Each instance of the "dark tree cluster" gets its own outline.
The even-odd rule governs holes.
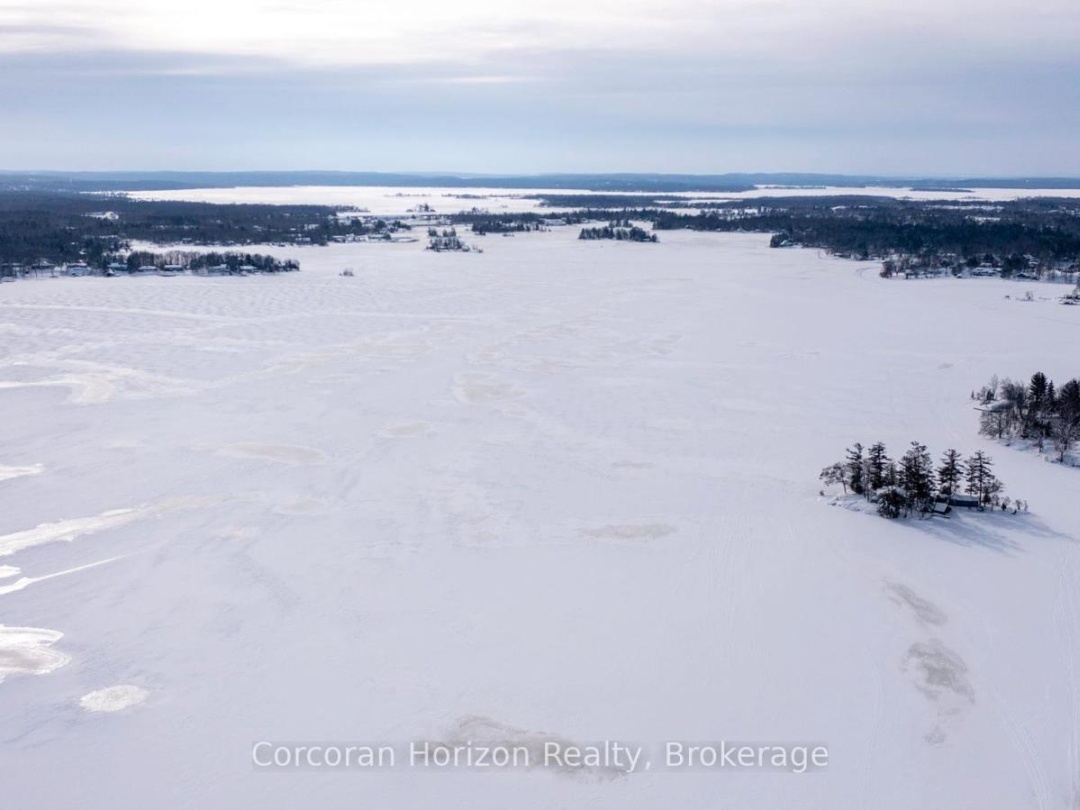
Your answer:
[[[373,235],[388,236],[400,231],[411,231],[411,225],[399,219],[389,220],[378,217],[350,215],[344,217],[340,217],[338,223],[330,229],[330,239],[336,241],[342,241],[342,237],[352,236],[368,236]]]
[[[456,224],[469,225],[473,233],[479,236],[483,236],[492,233],[514,233],[537,232],[548,230],[544,219],[535,213],[507,214],[493,214],[475,210],[470,212],[464,212],[452,216],[450,220]]]
[[[819,477],[825,484],[842,486],[845,493],[859,495],[876,504],[879,515],[892,519],[914,515],[925,517],[960,505],[983,510],[991,508],[1026,510],[1027,502],[1004,497],[1004,485],[993,475],[993,460],[980,450],[965,459],[954,449],[947,449],[936,466],[927,446],[914,441],[900,459],[890,458],[883,443],[879,442],[866,448],[858,442],[847,450],[844,459],[824,468]]]
[[[609,217],[612,213],[604,209],[554,213],[547,215],[541,215],[534,212],[520,212],[514,213],[496,212],[476,208],[447,215],[447,220],[454,225],[470,226],[477,235],[492,233],[538,231],[545,230],[549,224],[574,225]]]
[[[1080,379],[1071,379],[1059,387],[1042,372],[1036,372],[1027,383],[1006,379],[994,378],[978,392],[972,392],[972,398],[977,401],[980,414],[980,434],[997,439],[1023,439],[1033,441],[1041,452],[1048,441],[1053,445],[1058,462],[1064,462],[1070,451],[1080,439]]]
[[[609,240],[654,243],[658,241],[657,235],[649,232],[635,225],[628,219],[617,219],[611,221],[608,225],[601,227],[583,228],[578,236],[580,240]]]
[[[440,231],[435,228],[429,228],[428,233],[429,242],[426,249],[438,252],[458,251],[467,252],[471,250],[470,246],[463,241],[458,235],[456,229],[451,228]]]
[[[301,268],[296,260],[283,260],[269,255],[233,252],[212,252],[206,253],[183,251],[170,251],[163,253],[144,251],[133,251],[125,256],[114,256],[107,266],[109,271],[135,273],[150,267],[159,270],[175,268],[185,272],[202,273],[212,270],[221,274],[296,272]]]

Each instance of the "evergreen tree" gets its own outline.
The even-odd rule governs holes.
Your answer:
[[[925,445],[913,441],[911,447],[904,455],[901,460],[900,473],[900,485],[906,492],[908,505],[921,511],[927,511],[932,500],[934,483],[934,474],[932,458]]]
[[[938,469],[938,483],[940,492],[944,495],[951,495],[958,492],[964,477],[965,471],[961,458],[961,454],[955,449],[948,449],[943,456],[941,465]]]
[[[991,458],[981,451],[977,451],[966,461],[967,473],[966,480],[968,493],[976,496],[982,509],[992,504],[997,494],[1003,490],[1003,486],[994,475],[992,471],[993,462]]]
[[[1049,387],[1049,382],[1045,374],[1041,372],[1036,372],[1032,377],[1029,384],[1028,395],[1030,406],[1035,409],[1040,409],[1044,407],[1047,399]]]
[[[891,485],[887,485],[878,492],[878,513],[883,517],[890,519],[895,519],[899,517],[906,504],[906,495],[900,488]]]
[[[1080,437],[1080,380],[1073,379],[1062,386],[1060,393],[1057,397],[1055,418],[1052,423],[1052,433],[1058,454],[1058,460],[1063,462],[1071,447]]]
[[[886,464],[885,475],[885,486],[899,486],[899,470],[897,464],[894,460],[889,459]]]
[[[1032,377],[1028,387],[1027,397],[1028,403],[1024,432],[1027,437],[1035,437],[1038,441],[1039,449],[1042,450],[1042,441],[1045,437],[1047,425],[1046,420],[1049,409],[1049,381],[1043,372],[1037,372]]]
[[[857,442],[847,450],[846,463],[847,478],[852,492],[856,494],[865,494],[865,461],[863,455],[863,446]]]
[[[887,483],[887,470],[890,460],[887,455],[885,445],[881,442],[877,442],[869,448],[867,456],[867,485],[870,491],[877,491]]]

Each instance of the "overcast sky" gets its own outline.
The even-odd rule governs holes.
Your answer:
[[[0,169],[311,169],[492,172],[597,171],[719,172],[789,171],[946,175],[1080,175],[1080,0],[655,0],[460,0],[435,3],[419,0],[0,0]]]

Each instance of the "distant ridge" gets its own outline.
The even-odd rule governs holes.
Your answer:
[[[652,173],[560,173],[524,175],[310,171],[182,172],[161,171],[79,172],[45,171],[28,172],[0,171],[0,189],[52,191],[140,191],[263,186],[281,187],[306,185],[329,186],[373,186],[524,189],[535,188],[629,192],[721,192],[736,193],[760,186],[821,186],[915,188],[926,190],[990,188],[1029,189],[1080,189],[1080,178],[1056,177],[931,177],[889,177],[862,175],[791,173],[666,174]]]

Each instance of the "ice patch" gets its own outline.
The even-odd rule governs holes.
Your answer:
[[[662,524],[610,524],[585,530],[585,534],[590,537],[600,539],[631,540],[653,540],[673,533],[676,529],[670,525]]]
[[[313,448],[263,443],[244,442],[227,445],[217,450],[217,455],[239,458],[257,459],[297,465],[316,465],[325,463],[327,456],[323,451]]]
[[[145,442],[132,439],[119,439],[104,443],[103,448],[113,450],[127,450],[138,449],[146,446]]]
[[[35,464],[24,466],[8,466],[0,465],[0,482],[17,478],[22,477],[41,474],[45,468],[43,464]]]
[[[10,593],[22,590],[35,583],[87,570],[93,568],[121,559],[123,557],[116,557],[39,577],[23,577],[8,585],[0,586],[0,595],[4,595]],[[9,569],[17,573],[20,569]]]
[[[223,540],[249,540],[258,537],[261,533],[259,529],[255,527],[227,527],[217,532],[213,537]]]
[[[910,608],[920,623],[938,626],[944,625],[948,620],[946,614],[932,603],[920,597],[916,593],[906,586],[894,583],[888,582],[885,589],[891,594],[890,598],[897,604]]]
[[[616,469],[648,469],[655,466],[650,462],[624,461],[612,462],[612,467]]]
[[[80,699],[80,705],[88,712],[116,712],[139,705],[145,702],[149,694],[147,690],[133,685],[118,685],[89,693]]]
[[[453,391],[456,398],[460,401],[470,403],[480,403],[496,401],[520,396],[522,392],[510,384],[499,381],[494,375],[469,373],[456,375]]]
[[[974,690],[967,677],[968,671],[967,666],[958,654],[944,646],[940,641],[933,639],[927,642],[913,644],[906,655],[903,664],[904,671],[913,677],[916,687],[930,700],[939,701],[943,699],[958,699],[962,702],[974,702]]]
[[[49,378],[31,381],[0,381],[0,389],[38,388],[57,387],[69,389],[68,401],[79,404],[99,404],[108,402],[122,395],[129,398],[142,399],[163,396],[178,396],[198,393],[198,385],[191,381],[143,372],[135,369],[81,361],[68,361],[67,365],[74,367],[74,371]]]
[[[0,579],[10,578],[20,573],[21,569],[11,566],[0,566]]]
[[[665,335],[642,341],[641,346],[644,350],[650,353],[661,356],[666,356],[671,354],[675,351],[677,344],[683,340],[684,336],[680,334],[673,334],[669,335]]]
[[[184,509],[204,507],[226,502],[236,498],[200,497],[183,497],[137,507],[107,511],[97,516],[64,520],[39,525],[35,528],[0,536],[0,557],[8,556],[24,549],[53,542],[64,541],[70,542],[80,536],[119,527],[149,517]]]
[[[947,729],[959,723],[975,701],[975,691],[968,677],[968,668],[960,656],[936,639],[912,644],[902,661],[901,670],[912,680],[913,684],[933,706],[936,714],[936,725],[923,736],[926,743],[939,746],[947,740]]]
[[[303,498],[282,505],[274,508],[274,511],[279,514],[290,515],[305,515],[316,514],[325,511],[328,504],[327,500],[319,498]]]
[[[70,662],[70,657],[51,647],[64,636],[61,632],[45,629],[18,627],[7,627],[0,624],[0,684],[8,674],[46,674]]]
[[[394,438],[402,438],[413,437],[425,434],[429,431],[430,427],[428,422],[416,422],[406,423],[390,426],[386,428],[383,435]]]
[[[70,542],[82,535],[94,533],[125,525],[146,516],[151,511],[146,508],[129,508],[107,511],[97,516],[64,520],[53,523],[40,524],[35,528],[0,536],[0,557],[7,556],[28,548],[53,542],[62,541]]]

